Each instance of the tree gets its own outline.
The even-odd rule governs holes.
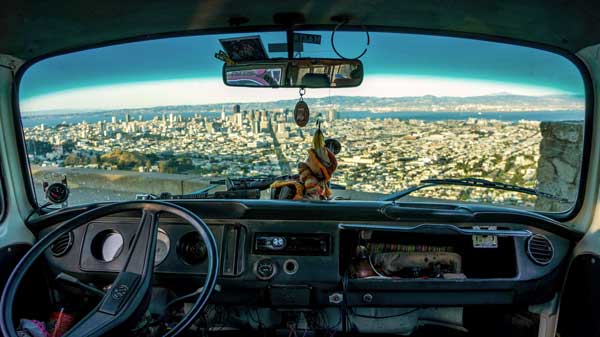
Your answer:
[[[180,173],[192,170],[194,167],[190,158],[171,158],[171,159],[159,161],[159,173]]]
[[[100,158],[102,162],[117,166],[118,169],[131,170],[143,165],[148,159],[142,154],[135,152],[123,151],[119,149],[115,149],[109,153],[103,154]]]
[[[64,166],[65,166],[86,165],[90,163],[90,159],[86,157],[83,157],[77,154],[73,153],[71,153],[65,158],[64,162]]]
[[[75,143],[71,140],[66,140],[62,145],[64,154],[65,153],[69,153],[73,151],[76,147]]]

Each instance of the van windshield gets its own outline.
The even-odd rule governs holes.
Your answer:
[[[223,40],[250,37],[258,39],[267,58],[287,57],[285,51],[271,46],[285,42],[285,32],[259,32],[247,34],[224,34],[180,37],[122,44],[71,53],[44,59],[30,66],[20,81],[19,100],[24,135],[38,202],[45,203],[44,185],[68,178],[71,204],[110,200],[130,200],[141,194],[185,194],[211,187],[214,192],[228,187],[215,181],[296,174],[299,163],[305,162],[317,129],[340,142],[341,150],[336,156],[338,166],[331,178],[333,197],[356,200],[377,200],[427,179],[474,178],[521,186],[543,192],[539,195],[477,186],[436,185],[416,191],[406,198],[416,201],[487,203],[547,212],[563,212],[573,207],[578,195],[584,137],[585,109],[584,83],[576,65],[560,55],[527,47],[459,38],[394,33],[372,32],[366,53],[360,59],[364,66],[364,79],[360,87],[307,89],[302,97],[310,109],[310,121],[303,128],[294,122],[294,108],[300,99],[299,89],[228,87],[222,81],[223,62],[214,55],[224,48]],[[330,44],[331,31],[303,32],[320,36],[320,43],[306,42],[294,57],[339,58]],[[334,38],[339,54],[352,59],[366,48],[365,32],[338,32]]]

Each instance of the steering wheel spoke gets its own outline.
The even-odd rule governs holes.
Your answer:
[[[119,318],[131,316],[141,304],[151,287],[157,233],[158,229],[158,212],[143,208],[141,221],[131,244],[130,251],[123,269],[114,280],[110,290],[105,295],[96,309],[78,324],[71,329],[67,336],[82,336],[92,335],[95,330],[102,329],[109,329],[122,323]]]
[[[128,303],[130,299],[136,295],[143,297],[150,287],[153,270],[154,259],[158,226],[158,214],[153,211],[143,210],[142,219],[132,243],[129,255],[123,269],[115,279],[110,290],[103,299],[99,307],[99,311],[105,313],[112,315],[117,315],[124,307]],[[140,304],[134,299],[133,304]]]

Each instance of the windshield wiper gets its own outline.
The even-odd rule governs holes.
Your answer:
[[[381,199],[384,201],[393,201],[404,197],[416,191],[433,186],[448,185],[452,185],[476,187],[488,188],[518,192],[545,198],[565,203],[571,203],[568,199],[534,189],[511,184],[491,181],[479,178],[446,178],[442,179],[431,179],[421,180],[419,184],[391,194]]]

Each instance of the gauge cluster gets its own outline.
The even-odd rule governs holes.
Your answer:
[[[96,234],[92,240],[90,248],[91,255],[98,260],[107,263],[114,261],[119,258],[124,249],[125,240],[123,236],[119,231],[112,229],[107,229]],[[161,228],[158,229],[154,265],[157,266],[161,264],[167,257],[171,248],[171,243],[170,238],[166,231]]]
[[[117,272],[123,269],[132,245],[139,222],[128,219],[115,219],[111,221],[101,221],[93,222],[84,227],[83,239],[79,264],[80,269],[87,272]],[[173,221],[161,219],[158,230],[154,264],[156,273],[175,274],[202,274],[206,272],[206,248],[199,234],[191,226]],[[242,245],[237,241],[245,239],[245,227],[232,225],[211,225],[210,228],[217,241],[219,251],[229,249],[230,254],[222,254],[222,264],[229,266],[230,275],[240,274],[244,265],[237,262],[242,259],[238,255],[237,247]],[[227,248],[232,245],[234,249]],[[233,241],[228,237],[233,236]]]

